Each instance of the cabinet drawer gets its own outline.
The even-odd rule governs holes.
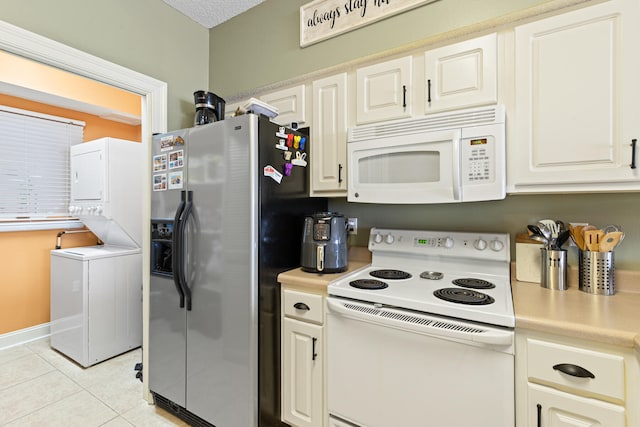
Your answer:
[[[611,397],[620,401],[624,401],[624,360],[622,356],[607,353],[531,339],[527,341],[527,370],[529,381],[539,382],[566,387],[581,392]],[[563,372],[562,370],[579,370],[580,367],[589,372],[582,372],[582,377]],[[579,371],[573,373],[580,375]]]
[[[289,290],[284,290],[283,304],[285,317],[286,316],[294,318],[319,324],[323,324],[324,314],[323,296],[319,295]]]

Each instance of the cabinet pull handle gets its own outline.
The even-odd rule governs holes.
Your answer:
[[[553,366],[553,369],[572,376],[582,378],[595,378],[594,374],[582,367],[577,365],[571,364],[558,364]]]
[[[542,425],[542,408],[541,404],[537,404],[537,427],[541,427]]]
[[[636,151],[637,139],[632,139],[631,143],[632,149],[632,159],[630,167],[632,169],[636,169]]]
[[[430,105],[431,103],[431,79],[428,79],[427,82],[427,87],[428,91],[427,96],[427,101]]]
[[[341,177],[343,166],[340,164],[338,165],[339,167],[338,182],[339,184],[342,183],[342,177]]]
[[[403,108],[406,108],[406,91],[407,93],[406,85],[403,85]]]
[[[312,361],[315,361],[317,357],[316,348],[316,346],[317,338],[313,337],[312,340]]]
[[[294,304],[294,308],[300,310],[304,310],[309,311],[310,309],[308,305],[302,302],[298,302]]]

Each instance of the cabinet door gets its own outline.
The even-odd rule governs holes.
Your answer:
[[[311,194],[321,196],[345,196],[347,189],[346,181],[347,135],[347,111],[346,98],[347,76],[345,72],[337,75],[315,81],[312,85],[313,101],[313,118],[312,137],[310,146],[311,170]]]
[[[283,319],[283,382],[282,386],[283,398],[282,418],[286,422],[299,427],[323,426],[324,415],[323,410],[323,342],[322,337],[323,327],[287,318]]]
[[[640,27],[636,24],[640,16],[640,2],[633,0],[614,0],[524,25],[515,29],[515,90],[516,101],[514,134],[508,142],[510,191],[522,192],[547,191],[574,191],[640,189],[638,169],[632,168],[632,141],[640,135],[637,100],[640,94],[640,81],[635,74],[640,62],[636,41],[640,39]]]
[[[497,102],[497,36],[496,33],[425,52],[425,113],[431,113],[446,110],[488,104]]]
[[[296,122],[300,125],[308,126],[306,113],[305,94],[305,85],[299,85],[294,87],[281,90],[260,96],[259,99],[278,109],[278,116],[272,120],[281,125],[289,126],[292,122]]]
[[[534,384],[528,384],[528,427],[574,427],[578,426],[585,427],[625,427],[625,412],[623,407],[594,399],[581,397],[546,387]]]
[[[356,122],[359,124],[408,117],[412,114],[411,94],[412,64],[412,57],[409,56],[357,69],[356,74],[357,84],[356,88],[357,96]]]

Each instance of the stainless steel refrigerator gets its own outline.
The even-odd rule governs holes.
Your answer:
[[[308,161],[306,154],[310,143],[304,136],[270,122],[266,117],[249,114],[205,125],[154,136],[152,149],[151,260],[148,381],[156,404],[170,411],[194,425],[214,425],[220,427],[284,425],[280,422],[280,296],[277,273],[299,266],[304,216],[327,208],[326,199],[308,197],[309,173],[304,161],[291,163],[295,159]]]

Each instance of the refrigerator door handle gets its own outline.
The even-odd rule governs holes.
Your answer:
[[[179,282],[186,299],[186,307],[187,311],[192,311],[192,303],[191,292],[186,279],[184,265],[186,261],[185,256],[185,242],[186,228],[189,217],[192,211],[193,201],[192,203],[193,195],[193,191],[186,191],[186,203],[183,211],[180,216],[179,232],[180,244],[180,249],[179,260],[180,264],[179,275]]]
[[[180,218],[185,207],[185,192],[181,191],[181,200],[176,211],[174,219],[174,231],[172,237],[172,250],[173,254],[172,259],[172,264],[173,280],[177,291],[180,297],[180,302],[179,304],[180,308],[184,308],[185,304],[185,296],[179,279],[182,266],[181,258],[182,248],[182,239],[180,235]]]

